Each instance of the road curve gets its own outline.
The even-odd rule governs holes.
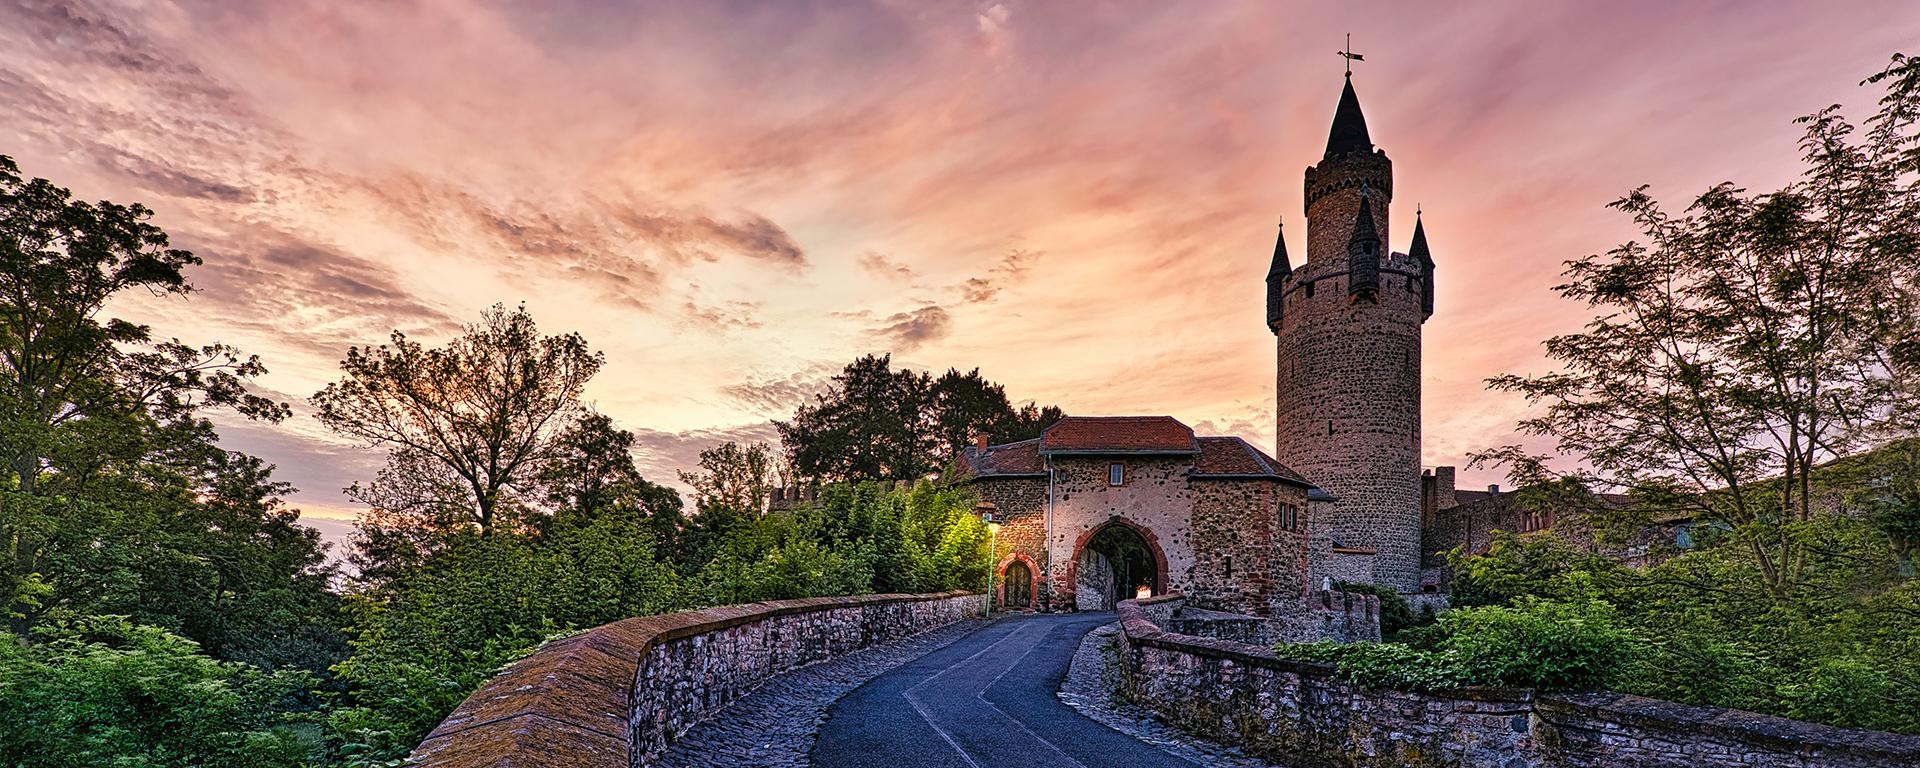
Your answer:
[[[947,646],[878,676],[834,704],[811,752],[814,764],[823,768],[1091,768],[1120,765],[1130,768],[1191,768],[1198,765],[1088,719],[1059,700],[1055,695],[1084,634],[1114,619],[1112,614],[1058,614],[1006,616]]]

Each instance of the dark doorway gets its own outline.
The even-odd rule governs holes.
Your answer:
[[[1026,608],[1032,605],[1032,573],[1024,561],[1016,560],[1008,565],[1004,573],[1004,594],[1003,605],[1008,608]]]
[[[1111,610],[1117,602],[1158,593],[1159,576],[1154,552],[1138,531],[1126,524],[1110,523],[1100,529],[1088,540],[1078,558],[1079,570],[1076,587],[1076,606],[1082,610]]]

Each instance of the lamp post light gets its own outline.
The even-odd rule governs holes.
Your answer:
[[[994,597],[993,586],[997,557],[997,535],[1000,525],[994,518],[995,506],[990,502],[981,502],[975,509],[989,531],[990,543],[986,585],[984,618],[990,618]]]

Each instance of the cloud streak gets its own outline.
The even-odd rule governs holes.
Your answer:
[[[1560,261],[1608,248],[1632,233],[1603,203],[1642,183],[1679,197],[1726,179],[1759,189],[1794,176],[1793,117],[1838,100],[1860,114],[1870,99],[1853,85],[1920,30],[1920,6],[1888,0],[1830,6],[1676,7],[1646,0],[1591,6],[1504,2],[1449,6],[989,2],[980,4],[517,4],[478,0],[409,4],[290,0],[269,7],[198,0],[28,0],[0,5],[0,152],[86,198],[147,203],[177,242],[207,258],[190,300],[131,297],[114,311],[169,336],[236,343],[273,367],[265,386],[300,397],[330,380],[347,345],[378,343],[394,328],[437,342],[495,302],[526,303],[547,331],[581,331],[610,361],[588,393],[598,407],[639,431],[650,476],[665,480],[715,440],[773,437],[765,420],[782,416],[855,355],[884,350],[914,368],[979,367],[1018,398],[1060,403],[1075,413],[1163,412],[1267,442],[1274,357],[1260,294],[1274,220],[1285,218],[1296,257],[1304,256],[1300,169],[1318,159],[1340,83],[1337,41],[1350,28],[1367,59],[1353,75],[1376,142],[1396,161],[1391,247],[1404,250],[1412,203],[1421,202],[1441,276],[1437,314],[1424,330],[1427,461],[1459,464],[1466,451],[1510,441],[1520,404],[1483,392],[1485,376],[1541,370],[1540,338],[1577,327],[1583,313],[1551,296]],[[337,489],[368,472],[364,455],[329,444],[320,426],[299,415],[277,433],[236,427],[228,441],[283,466],[312,509],[351,510]]]

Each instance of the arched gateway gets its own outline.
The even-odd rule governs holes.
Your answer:
[[[1131,522],[1117,518],[1093,531],[1080,542],[1075,553],[1075,603],[1078,610],[1112,610],[1118,601],[1161,594],[1164,590],[1165,556],[1143,534],[1143,530]]]

